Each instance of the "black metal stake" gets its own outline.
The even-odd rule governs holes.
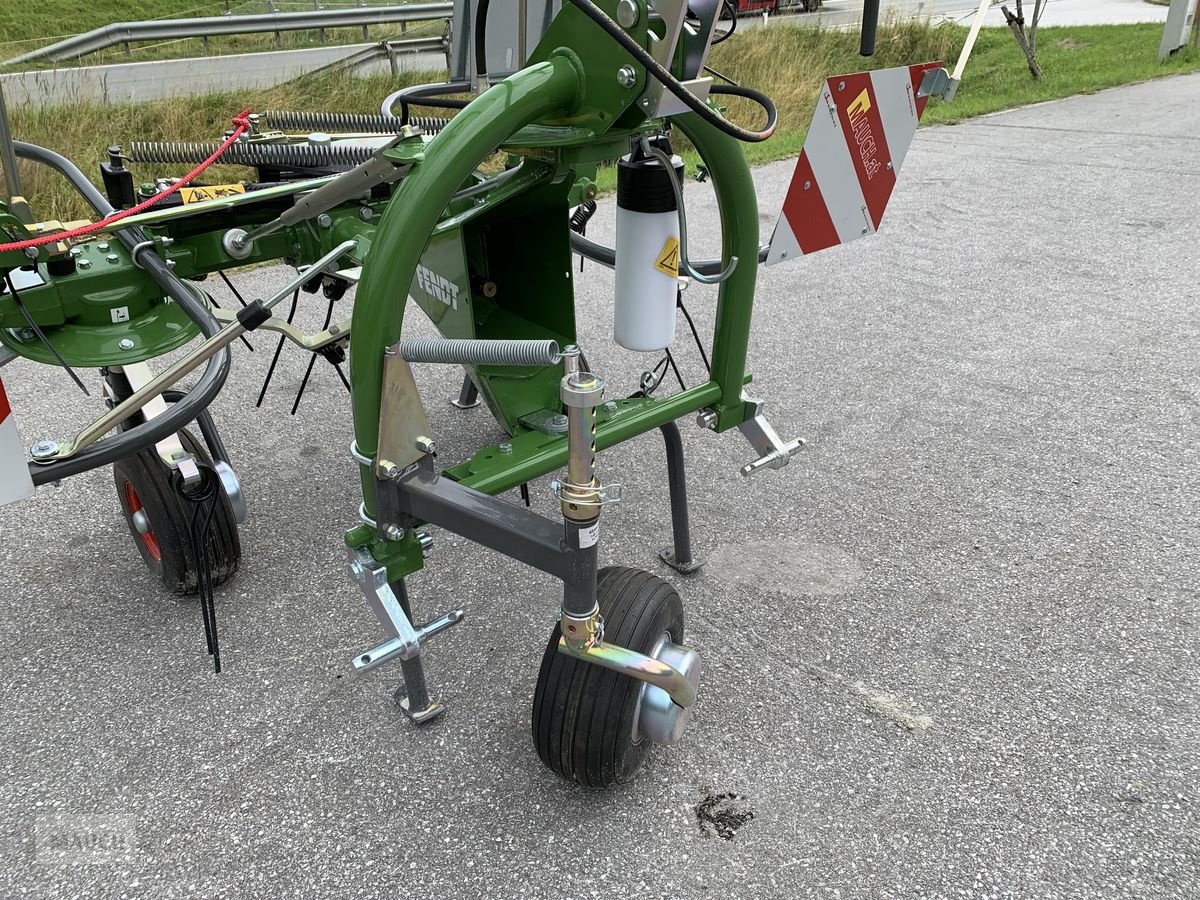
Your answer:
[[[682,574],[692,574],[704,565],[703,561],[694,559],[692,555],[686,484],[685,464],[682,440],[676,422],[669,422],[660,427],[665,441],[666,449],[673,538],[673,547],[664,548],[660,553],[660,558],[667,564]]]

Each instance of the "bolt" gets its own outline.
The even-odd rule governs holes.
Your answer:
[[[416,533],[416,536],[420,547],[421,547],[423,556],[427,556],[431,550],[433,545],[433,537],[426,532],[422,531]]]
[[[131,338],[124,338],[119,341],[118,345],[121,350],[128,351],[134,349],[135,343]]]
[[[717,414],[712,410],[704,410],[697,415],[697,425],[702,428],[707,429],[715,429],[718,419]]]
[[[118,264],[120,261],[120,257],[116,254],[109,254],[105,257],[107,262],[111,264]]]
[[[605,410],[610,413],[614,413],[617,411],[618,407],[615,401],[607,401],[604,405]]]
[[[110,246],[108,242],[102,241],[96,244],[98,250],[103,253],[108,251]]]
[[[36,460],[49,458],[53,456],[57,453],[59,447],[58,443],[52,440],[42,440],[33,444],[30,451],[32,457]]]
[[[387,480],[393,480],[399,475],[400,471],[399,467],[394,463],[388,460],[380,460],[379,465],[379,472],[382,477]]]
[[[386,527],[385,532],[385,537],[390,541],[399,541],[403,539],[405,535],[405,530],[401,527],[395,524],[391,524]]]
[[[640,17],[638,8],[634,0],[620,0],[617,7],[616,13],[617,21],[623,28],[628,29],[636,25]]]
[[[624,88],[631,88],[637,81],[635,70],[630,66],[626,65],[619,68],[616,77],[617,83]]]
[[[806,181],[804,184],[804,190],[808,191],[811,187],[811,181]]]
[[[556,431],[565,431],[568,424],[568,417],[564,414],[556,414],[551,416],[546,420],[546,424],[549,429]]]
[[[79,259],[77,264],[79,268],[84,269],[90,268],[91,264],[91,261],[85,258]]]
[[[845,88],[845,83],[844,81],[840,81],[838,87],[838,91],[843,91]]]
[[[649,109],[651,105],[651,101],[650,98],[642,98],[640,104],[644,109]]]
[[[364,206],[359,209],[359,216],[361,220],[368,222],[372,220],[374,216],[374,211],[369,207]]]
[[[319,227],[327,229],[331,227],[332,223],[332,217],[325,213],[321,213],[317,218],[317,223]]]
[[[426,436],[420,436],[416,439],[415,444],[416,448],[423,453],[428,454],[433,454],[436,447],[435,442],[430,438]]]
[[[25,255],[30,259],[37,259],[39,255],[39,250],[35,247],[30,247],[25,249]]]
[[[501,442],[497,448],[499,453],[504,454],[512,454],[512,444],[509,442]]]
[[[73,257],[79,257],[83,251],[81,247],[72,247],[70,250],[70,255]]]

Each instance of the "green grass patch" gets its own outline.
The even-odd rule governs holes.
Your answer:
[[[38,5],[38,15],[30,15],[28,6],[17,0],[0,0],[0,60],[13,58],[69,36],[119,22],[222,15],[227,7],[224,0],[50,0]],[[438,21],[403,27],[399,24],[349,28],[293,31],[225,36],[132,44],[127,48],[119,46],[96,52],[77,60],[35,61],[18,68],[48,68],[65,65],[91,65],[230,54],[333,45],[440,35],[445,24]],[[264,0],[235,0],[229,5],[234,15],[266,12],[269,8]],[[275,0],[280,12],[311,10],[313,5],[299,0]],[[327,3],[326,9],[351,7],[351,2]],[[368,5],[380,5],[380,0],[374,0]]]
[[[327,74],[307,77],[270,89],[211,95],[155,103],[12,110],[16,137],[62,152],[95,178],[107,145],[133,140],[215,140],[228,126],[229,117],[244,107],[375,113],[383,97],[403,84],[440,79],[437,73],[412,74],[398,79]],[[930,102],[925,123],[953,123],[978,115],[1162,76],[1200,70],[1200,53],[1188,48],[1160,65],[1157,60],[1161,24],[1041,28],[1038,36],[1039,58],[1046,75],[1040,82],[1032,79],[1010,31],[993,27],[982,32],[954,103]],[[876,56],[866,61],[857,55],[857,35],[796,26],[748,29],[713,50],[711,66],[740,82],[761,89],[774,98],[781,112],[780,129],[770,141],[745,145],[747,158],[757,164],[798,155],[822,80],[833,75],[939,59],[953,63],[967,31],[957,26],[908,23],[881,28]],[[40,217],[75,218],[88,213],[61,179],[44,169],[23,165],[24,189]],[[749,126],[761,122],[761,113],[753,105],[739,101],[728,109],[731,117]],[[138,166],[139,175],[177,175],[190,167]],[[212,178],[233,180],[251,177],[247,170],[217,168]],[[601,188],[612,185],[602,177]]]

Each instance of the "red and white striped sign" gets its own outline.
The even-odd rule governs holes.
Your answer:
[[[829,78],[825,83],[768,249],[767,266],[864,237],[877,231],[902,164],[928,99],[919,92],[927,71],[942,67],[937,62]]]
[[[25,449],[18,431],[2,381],[0,381],[0,506],[29,497],[34,493],[34,487],[28,471]]]

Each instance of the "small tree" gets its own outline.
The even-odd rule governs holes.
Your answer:
[[[1026,30],[1026,20],[1024,16],[1022,0],[1015,0],[1016,14],[1012,13],[1007,6],[1001,6],[1001,10],[1021,49],[1025,55],[1031,75],[1036,79],[1042,78],[1042,72],[1036,58],[1036,38],[1037,28],[1049,0],[1033,0],[1034,8]]]

